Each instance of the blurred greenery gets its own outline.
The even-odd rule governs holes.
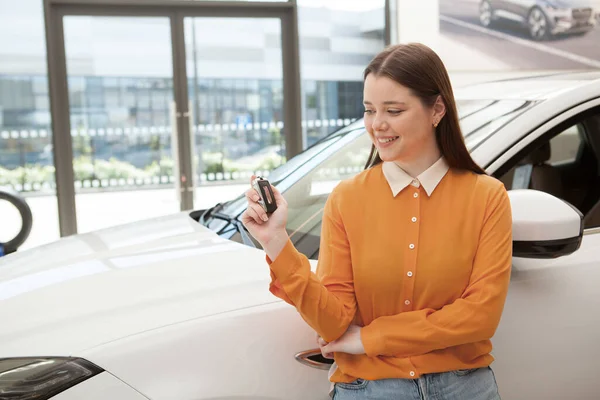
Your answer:
[[[54,166],[27,165],[24,167],[20,167],[10,170],[0,167],[0,185],[12,185],[37,182],[41,183],[54,181]]]
[[[98,180],[113,179],[140,179],[156,177],[173,176],[174,170],[174,162],[171,158],[163,157],[158,161],[154,161],[143,169],[136,167],[129,163],[112,158],[108,160],[97,159],[93,162],[88,155],[80,155],[73,160],[74,178],[78,181],[98,179]],[[202,154],[203,160],[203,173],[228,173],[246,171],[252,172],[256,171],[273,170],[286,161],[283,157],[277,154],[269,154],[257,161],[249,162],[241,162],[224,158],[221,152],[206,152]],[[54,182],[54,166],[43,166],[32,164],[10,170],[0,167],[0,185],[10,185],[14,186],[29,183],[49,183]]]

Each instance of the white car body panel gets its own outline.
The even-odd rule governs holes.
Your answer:
[[[268,292],[270,278],[264,252],[221,238],[183,213],[62,239],[55,243],[0,258],[0,357],[51,356],[81,356],[107,371],[56,396],[57,400],[90,399],[139,400],[145,397],[157,400],[250,399],[328,399],[327,372],[306,366],[293,358],[297,353],[316,348],[316,336],[294,309]],[[513,275],[503,318],[493,341],[496,361],[493,365],[503,400],[534,399],[561,399],[576,393],[578,399],[597,399],[597,378],[600,367],[600,348],[591,332],[600,333],[600,295],[600,229],[587,230],[579,250],[569,256],[547,260],[514,259]],[[556,77],[554,87],[546,81],[486,84],[456,92],[458,98],[499,98],[540,100],[544,102],[516,119],[472,152],[475,160],[493,172],[526,145],[569,116],[600,103],[600,80],[580,82]]]
[[[512,80],[480,83],[459,88],[455,92],[455,97],[475,100],[479,99],[484,100],[490,99],[499,100],[545,100],[551,97],[559,97],[564,93],[569,93],[575,89],[579,90],[590,84],[590,80],[566,80],[558,78],[554,79],[550,78],[542,82],[524,79],[522,80],[516,79]]]
[[[511,99],[526,100],[547,99],[559,96],[563,93],[572,92],[580,93],[581,98],[589,97],[586,92],[579,91],[587,86],[597,84],[600,79],[600,73],[596,70],[589,70],[587,71],[578,71],[542,74],[535,76],[507,79],[478,83],[461,87],[455,89],[455,97],[467,97],[473,99]]]
[[[279,300],[268,292],[268,276],[263,252],[221,238],[189,217],[185,212],[176,215],[72,237],[27,252],[19,253],[0,259],[0,321],[11,321],[0,329],[0,353],[2,357],[71,354],[137,333],[184,321],[250,306],[271,303]],[[122,247],[116,244],[125,231],[140,243],[123,243]]]
[[[579,223],[581,219],[580,213],[573,208],[568,208],[560,207],[565,204],[562,200],[544,192],[522,189],[509,191],[509,195],[512,201],[524,201],[527,207],[512,208],[513,226],[513,241],[526,241],[530,238],[535,238],[540,241],[546,241],[559,240],[566,237],[570,238],[574,238],[580,235]],[[540,196],[544,198],[543,203],[539,204]],[[547,218],[552,214],[552,219]],[[562,211],[556,212],[557,209]]]
[[[107,372],[103,372],[67,390],[60,393],[52,398],[52,400],[117,400],[147,400],[148,398],[142,395],[112,375]]]
[[[583,400],[598,400],[598,371],[600,367],[600,348],[597,337],[590,332],[600,332],[600,297],[598,291],[600,280],[600,229],[594,229],[584,235],[580,249],[571,255],[551,260],[514,259],[511,282],[503,316],[496,334],[492,339],[496,361],[492,364],[503,400],[539,399],[552,400],[578,399]]]
[[[136,389],[153,399],[177,400],[188,399],[286,399],[293,400],[317,399],[327,400],[329,387],[327,372],[305,366],[295,360],[294,355],[298,352],[316,347],[316,335],[299,316],[294,308],[282,301],[193,320],[136,335],[81,353],[81,357],[91,360],[122,379]],[[266,267],[262,276],[269,276]]]

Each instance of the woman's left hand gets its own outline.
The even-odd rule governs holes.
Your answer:
[[[364,347],[361,338],[361,327],[357,325],[350,325],[346,332],[338,339],[323,346],[320,347],[323,354],[331,354],[335,352],[353,354],[365,354]],[[325,343],[321,338],[318,343]]]

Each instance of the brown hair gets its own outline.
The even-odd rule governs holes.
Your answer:
[[[412,43],[389,46],[374,58],[364,71],[364,80],[370,74],[382,77],[387,77],[407,88],[422,101],[423,105],[427,107],[433,107],[439,95],[446,106],[446,113],[435,130],[436,140],[442,154],[451,168],[469,170],[479,174],[487,174],[482,168],[475,163],[465,145],[459,122],[457,110],[449,76],[443,63],[437,54],[430,48],[422,44]],[[365,169],[372,167],[382,162],[373,144]]]

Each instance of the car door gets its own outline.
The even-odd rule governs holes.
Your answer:
[[[495,361],[493,365],[502,398],[506,400],[528,399],[565,399],[569,398],[588,399],[597,398],[597,370],[599,365],[600,349],[597,343],[600,332],[600,320],[597,316],[600,303],[598,292],[600,285],[600,229],[596,228],[585,231],[580,249],[571,255],[551,260],[514,259],[510,288],[501,322],[493,340]]]
[[[505,12],[509,14],[505,16],[517,21],[522,22],[526,21],[529,12],[536,4],[536,0],[503,0],[503,7]]]
[[[503,399],[537,398],[552,399],[575,398],[597,398],[597,371],[600,355],[597,339],[600,335],[600,320],[597,316],[600,305],[600,297],[597,293],[600,286],[600,151],[600,108],[596,107],[544,131],[535,132],[509,151],[513,156],[498,172],[497,176],[502,180],[509,190],[526,188],[545,191],[574,205],[582,212],[585,223],[584,235],[580,248],[573,254],[555,259],[514,259],[510,289],[501,323],[493,340],[496,359],[494,368]],[[533,182],[536,172],[538,180]]]

